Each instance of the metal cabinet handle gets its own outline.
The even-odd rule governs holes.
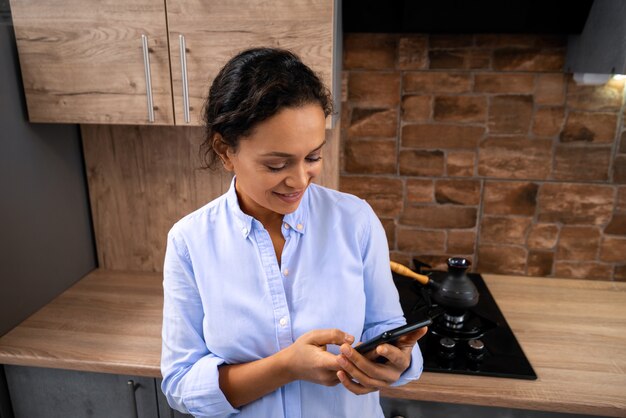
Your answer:
[[[154,112],[151,79],[150,62],[149,57],[148,40],[147,35],[143,34],[141,35],[142,41],[143,55],[144,61],[144,65],[146,84],[147,95],[148,117],[148,122],[154,122]]]
[[[136,397],[136,386],[133,380],[128,380],[127,385],[129,389],[131,401],[131,414],[132,418],[138,418],[137,402]]]
[[[183,97],[183,102],[184,122],[189,124],[190,120],[189,96],[188,89],[187,65],[186,56],[186,46],[185,39],[184,35],[180,34],[179,36],[180,56],[182,77]]]

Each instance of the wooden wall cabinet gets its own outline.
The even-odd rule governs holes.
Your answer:
[[[202,106],[211,82],[225,63],[237,52],[251,46],[270,46],[290,49],[296,53],[321,76],[327,86],[331,87],[333,62],[333,11],[334,7],[333,0],[227,0],[167,0],[167,11],[174,105],[176,124],[201,125]],[[186,45],[186,71],[189,101],[189,122],[185,120],[184,86],[182,62],[181,35]]]
[[[37,122],[86,123],[140,125],[144,124],[201,126],[202,105],[211,81],[227,60],[237,52],[252,46],[273,46],[291,49],[321,75],[327,85],[331,87],[334,62],[335,20],[335,0],[128,0],[10,0],[30,121]],[[151,91],[151,107],[148,99]]]
[[[142,39],[143,34],[148,43],[155,124],[174,124],[167,36],[164,1],[134,0],[128,2],[117,0],[96,1],[74,0],[11,0],[11,8],[30,122],[146,124],[148,120],[147,94]]]

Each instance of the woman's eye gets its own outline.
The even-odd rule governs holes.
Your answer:
[[[266,166],[269,170],[273,172],[277,172],[285,168],[287,164],[285,164],[278,166],[266,165]]]
[[[274,172],[278,172],[286,168],[289,164],[290,163],[285,163],[283,164],[267,164],[265,165],[269,171]],[[318,155],[319,156],[310,156],[305,158],[306,162],[313,164],[322,160],[322,157]]]

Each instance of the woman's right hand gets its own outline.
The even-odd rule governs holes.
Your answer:
[[[234,364],[222,364],[219,368],[219,382],[220,388],[232,406],[238,408],[256,400],[277,389],[295,380],[304,380],[327,386],[333,386],[339,383],[337,373],[340,369],[337,359],[340,356],[327,352],[327,344],[334,344],[340,346],[345,343],[352,344],[355,338],[338,329],[322,329],[308,332],[299,337],[292,345],[270,356],[246,363]]]
[[[290,346],[284,350],[285,360],[286,362],[285,367],[293,380],[304,380],[327,386],[333,386],[339,383],[337,372],[340,369],[337,362],[337,355],[327,352],[327,345],[332,344],[340,346],[345,343],[352,344],[354,341],[354,337],[338,329],[321,329],[307,332],[301,336]]]

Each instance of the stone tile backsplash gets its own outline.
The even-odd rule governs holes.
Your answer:
[[[603,86],[578,86],[564,70],[566,40],[560,36],[520,35],[438,35],[346,34],[344,41],[344,64],[342,102],[342,160],[340,188],[367,199],[381,219],[388,237],[392,259],[410,265],[413,256],[441,269],[449,256],[464,256],[471,259],[477,272],[614,280],[626,281],[626,131],[624,127],[625,100],[624,81],[612,80]]]

